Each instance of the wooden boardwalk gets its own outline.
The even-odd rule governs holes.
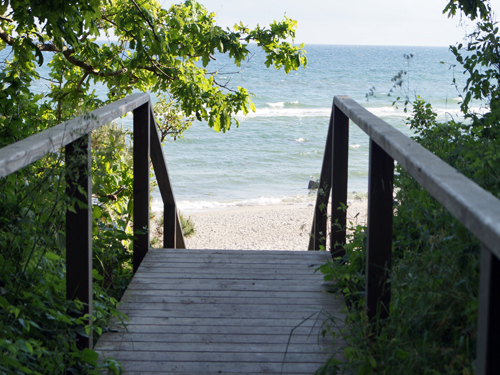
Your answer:
[[[328,292],[321,274],[313,271],[324,262],[328,252],[294,251],[198,250],[178,250],[152,249],[147,254],[122,300],[120,311],[126,313],[130,320],[125,326],[117,325],[117,332],[103,334],[95,348],[102,356],[111,356],[122,363],[126,374],[173,374],[177,375],[246,374],[313,374],[336,349],[341,358],[340,342],[333,349],[331,335],[322,338],[320,334],[322,324],[329,316],[334,317],[339,326],[344,322],[343,303]]]

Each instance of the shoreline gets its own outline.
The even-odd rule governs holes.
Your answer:
[[[191,218],[196,232],[193,236],[186,238],[186,248],[191,249],[222,249],[257,250],[307,250],[309,241],[309,235],[312,225],[314,210],[314,204],[308,203],[287,203],[289,204],[233,207],[225,209],[190,213],[182,212],[185,218]],[[367,199],[362,199],[348,200],[348,224],[350,220],[355,224],[362,224],[366,222],[366,213]]]

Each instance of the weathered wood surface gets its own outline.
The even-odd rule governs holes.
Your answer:
[[[343,326],[343,301],[326,292],[331,286],[324,283],[322,275],[313,271],[326,260],[327,252],[288,251],[178,250],[153,249],[148,252],[122,300],[120,308],[131,320],[124,325],[116,324],[116,332],[104,334],[94,348],[103,356],[111,356],[123,363],[126,374],[240,374],[313,374],[333,354],[342,357],[342,343],[337,341],[333,347],[331,336],[321,337],[322,323],[327,320],[337,329]]]
[[[326,246],[327,226],[327,214],[326,209],[329,199],[332,185],[333,147],[334,115],[334,112],[332,108],[327,136],[324,156],[321,170],[316,202],[311,231],[311,235],[309,241],[308,250],[320,250],[321,246]]]
[[[500,260],[483,245],[481,252],[480,280],[479,297],[478,334],[476,356],[476,375],[496,374],[500,374],[500,361],[498,361],[498,349],[500,346],[500,322],[498,318],[500,315],[500,302],[498,298],[500,291]]]
[[[89,133],[93,130],[98,128],[111,121],[122,116],[143,104],[149,101],[149,94],[141,93],[137,93],[93,111],[87,114],[62,123],[54,127],[8,146],[0,149],[0,178],[8,175],[34,162],[49,153],[56,151],[79,138],[83,135]]]
[[[385,151],[372,140],[370,140],[370,150],[368,196],[368,212],[366,246],[366,289],[365,296],[367,313],[370,320],[375,320],[377,316],[377,310],[380,309],[378,317],[385,320],[389,315],[389,308],[391,296],[390,281],[390,275],[392,255],[393,198],[394,161]]]
[[[135,273],[149,249],[150,245],[149,239],[150,219],[150,180],[150,110],[151,104],[149,101],[134,110],[133,123],[134,140],[133,151],[133,227],[135,239],[133,241],[133,269]]]
[[[423,187],[484,244],[500,259],[500,204],[497,198],[470,180],[426,149],[368,111],[348,96],[336,96],[333,102],[375,142],[404,168]]]
[[[163,152],[160,136],[158,133],[158,129],[152,107],[149,111],[150,121],[151,143],[151,160],[157,176],[158,186],[165,205],[176,205],[173,191],[169,177],[166,161]]]
[[[349,135],[349,119],[338,107],[334,106],[333,111],[334,122],[333,133],[332,167],[331,198],[331,215],[330,220],[331,224],[330,237],[330,250],[333,257],[341,257],[345,255],[345,250],[343,246],[346,242],[346,215],[344,210],[338,210],[342,205],[347,206],[348,174]]]
[[[91,167],[92,163],[91,154],[91,136],[87,135],[67,145],[66,150],[66,195],[86,204],[83,208],[78,204],[74,204],[73,211],[66,209],[66,295],[69,300],[80,300],[84,305],[82,316],[88,314],[87,324],[92,324],[92,298],[93,294],[92,261],[92,188]],[[91,348],[93,344],[92,332],[88,337],[77,336],[77,344],[79,348]]]
[[[164,156],[160,137],[158,133],[158,129],[152,108],[150,107],[149,115],[150,117],[150,135],[151,159],[161,196],[164,203],[164,230],[163,247],[170,248],[185,249],[185,243],[179,216],[176,206],[173,190],[171,186],[166,161]]]

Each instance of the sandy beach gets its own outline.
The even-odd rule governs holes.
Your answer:
[[[288,205],[260,206],[248,206],[225,210],[194,213],[183,213],[186,217],[190,217],[195,226],[196,234],[186,239],[186,247],[192,249],[231,249],[254,250],[307,250],[313,217],[314,204],[290,204]],[[366,223],[366,200],[355,200],[348,202],[348,219],[356,223]]]

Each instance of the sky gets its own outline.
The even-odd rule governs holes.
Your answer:
[[[446,0],[199,0],[209,11],[217,13],[217,22],[219,26],[231,26],[242,21],[247,26],[267,25],[274,20],[281,20],[285,12],[287,16],[298,21],[295,43],[312,44],[382,45],[423,46],[450,46],[462,41],[467,29],[473,31],[473,23],[458,16],[450,19],[441,12],[449,1]],[[491,0],[494,13],[500,15],[500,0]]]

